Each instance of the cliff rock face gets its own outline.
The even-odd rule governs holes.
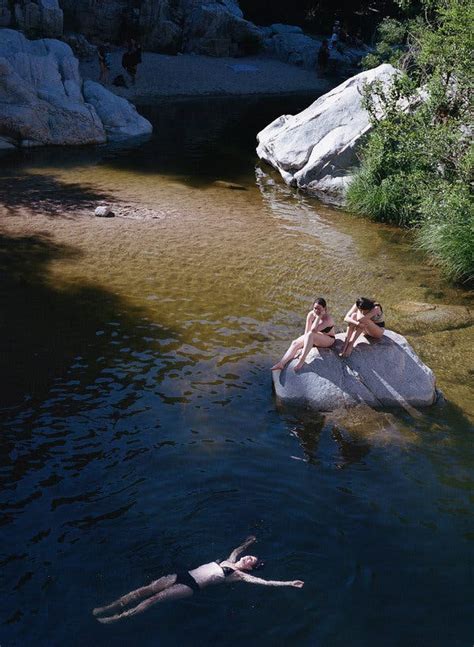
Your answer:
[[[30,37],[60,37],[63,32],[63,12],[59,5],[57,0],[0,0],[0,27],[14,27],[23,31]]]
[[[261,42],[261,33],[257,27],[244,19],[237,0],[144,0],[140,3],[129,0],[110,0],[98,3],[94,0],[61,0],[68,26],[75,31],[82,33],[88,38],[117,43],[123,43],[128,37],[140,37],[143,47],[148,50],[168,53],[189,52],[217,56],[236,56],[245,54],[258,48]]]
[[[396,71],[391,65],[386,64],[359,74],[349,79],[318,99],[313,104],[297,115],[281,115],[257,135],[258,144],[257,155],[279,170],[286,183],[307,191],[329,202],[343,203],[345,190],[351,178],[351,170],[357,163],[356,152],[359,141],[370,129],[369,115],[361,105],[362,92],[365,84],[378,80],[387,85]]]
[[[44,145],[69,145],[98,143],[151,132],[151,124],[140,116],[128,102],[117,97],[104,88],[96,89],[94,83],[83,95],[83,84],[79,72],[78,63],[69,46],[62,42],[51,39],[30,41],[21,33],[8,29],[0,29],[0,148],[26,147]],[[93,104],[100,93],[100,117]]]

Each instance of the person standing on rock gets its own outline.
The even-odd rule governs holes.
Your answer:
[[[335,343],[334,321],[328,312],[326,300],[321,297],[315,300],[312,308],[306,318],[305,333],[293,341],[279,362],[272,367],[271,370],[283,370],[287,363],[300,354],[298,362],[293,369],[296,371],[302,368],[306,357],[312,347],[329,348]]]
[[[359,297],[346,315],[344,319],[348,326],[342,351],[339,354],[340,357],[349,357],[352,352],[355,342],[361,334],[374,338],[379,339],[383,336],[385,327],[384,317],[382,307],[379,303],[365,297]]]

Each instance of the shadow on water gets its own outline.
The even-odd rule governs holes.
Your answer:
[[[92,285],[82,284],[63,288],[55,287],[49,282],[48,265],[53,260],[77,257],[79,253],[76,249],[55,243],[47,236],[10,236],[3,234],[0,238],[0,261],[1,291],[4,303],[8,304],[0,323],[0,335],[2,350],[0,357],[0,369],[5,378],[2,390],[1,405],[7,407],[44,396],[57,377],[65,375],[73,360],[79,361],[87,368],[98,371],[97,358],[102,357],[105,366],[117,355],[116,346],[111,343],[111,335],[127,336],[127,343],[135,351],[150,349],[150,341],[175,338],[175,333],[158,325],[150,329],[146,326],[146,334],[155,336],[154,340],[145,341],[139,325],[146,323],[146,313],[138,307],[132,308],[115,295]],[[86,371],[84,382],[93,381],[93,376]]]
[[[281,114],[295,114],[305,108],[318,97],[311,95],[292,95],[269,98],[255,96],[213,98],[212,103],[206,98],[161,103],[157,105],[140,107],[140,112],[153,123],[153,135],[147,140],[139,143],[132,141],[85,148],[49,148],[13,154],[9,159],[15,164],[41,168],[45,166],[66,168],[94,164],[102,167],[137,173],[170,176],[188,186],[202,188],[219,179],[238,181],[249,176],[249,169],[253,169],[255,161],[256,134]],[[90,199],[111,199],[107,196],[96,195],[92,192]],[[51,194],[54,187],[48,187],[48,177],[42,187]],[[74,185],[71,186],[71,199],[74,193]],[[88,206],[85,196],[80,200]]]
[[[0,203],[9,215],[21,214],[21,210],[27,209],[31,212],[37,211],[48,216],[67,218],[74,218],[79,210],[86,209],[94,210],[99,201],[111,201],[112,197],[105,192],[83,184],[62,182],[49,174],[26,174],[22,171],[21,175],[2,175],[0,185]]]

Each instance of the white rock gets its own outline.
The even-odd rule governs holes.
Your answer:
[[[77,145],[106,142],[107,138],[116,140],[151,132],[151,124],[139,115],[131,104],[102,87],[90,90],[91,103],[84,100],[82,79],[79,73],[78,61],[67,44],[53,39],[30,41],[17,31],[0,28],[0,129],[4,138],[17,146],[58,145]],[[101,106],[99,111],[92,105],[95,100]],[[98,113],[103,117],[104,124]]]
[[[95,216],[100,217],[114,217],[115,214],[113,212],[109,206],[98,206],[95,210],[94,212]]]
[[[423,407],[433,405],[437,396],[434,373],[420,359],[404,337],[387,329],[380,340],[370,340],[365,337],[359,338],[350,357],[345,359],[339,358],[337,353],[342,349],[344,335],[338,333],[335,345],[330,349],[314,349],[310,352],[302,369],[298,372],[294,372],[295,359],[282,371],[273,371],[273,382],[277,398],[284,404],[308,406],[319,411],[331,411],[364,403],[374,408],[391,407],[400,407],[410,410],[415,407]]]
[[[110,92],[100,84],[89,80],[84,82],[83,87],[84,96],[87,102],[94,106],[105,128],[108,140],[113,141],[117,141],[133,137],[147,135],[152,132],[152,124],[138,113],[135,107],[126,100]]]
[[[384,85],[389,83],[396,71],[391,65],[386,64],[354,76],[318,99],[309,107],[297,115],[281,115],[257,135],[258,144],[257,155],[279,170],[285,182],[331,202],[342,203],[345,190],[351,178],[350,171],[357,161],[355,153],[361,137],[370,130],[369,115],[361,104],[362,92],[364,85],[379,79]]]

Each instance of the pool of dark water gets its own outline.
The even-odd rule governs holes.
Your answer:
[[[366,222],[328,208],[285,187],[269,169],[255,166],[254,134],[274,117],[306,106],[308,97],[170,102],[144,110],[155,123],[155,137],[140,146],[32,152],[2,159],[2,216],[0,238],[3,309],[1,326],[2,416],[0,475],[1,645],[171,645],[431,646],[464,646],[472,643],[473,486],[472,391],[469,381],[472,329],[412,333],[390,308],[401,298],[457,304],[471,303],[468,293],[451,287],[421,261],[400,231]],[[313,294],[325,294],[339,322],[354,296],[363,290],[380,297],[394,327],[407,335],[421,356],[433,366],[447,402],[414,418],[405,413],[360,410],[328,416],[279,408],[272,395],[269,367],[301,325]],[[112,626],[98,625],[90,610],[175,569],[190,568],[225,555],[251,533],[259,538],[254,550],[265,562],[263,579],[304,579],[304,589],[258,587],[241,583],[205,591],[185,601],[158,605],[142,615]],[[73,204],[118,196],[131,204],[158,205],[166,216],[156,220],[75,218]],[[215,184],[216,180],[238,182],[244,190],[234,191]]]

